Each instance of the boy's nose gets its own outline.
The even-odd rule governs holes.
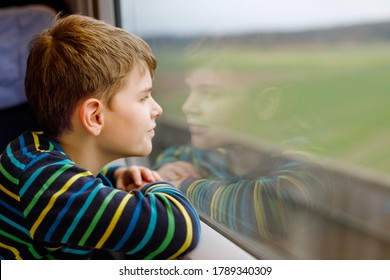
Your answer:
[[[186,114],[199,112],[199,102],[201,101],[196,98],[196,94],[192,93],[191,92],[182,106],[182,111]]]
[[[152,113],[153,117],[157,118],[161,116],[163,114],[163,110],[161,106],[153,99],[154,103],[154,107]]]

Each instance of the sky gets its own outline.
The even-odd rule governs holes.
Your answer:
[[[124,28],[141,36],[167,35],[183,35],[194,34],[198,35],[236,33],[260,31],[266,32],[277,31],[292,31],[352,24],[390,20],[390,0],[121,0],[122,24]]]

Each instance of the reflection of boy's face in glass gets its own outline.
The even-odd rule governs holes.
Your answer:
[[[244,110],[243,105],[245,95],[240,87],[240,83],[235,75],[231,72],[217,71],[206,69],[197,69],[189,74],[186,79],[190,92],[188,97],[182,107],[183,112],[186,114],[189,127],[191,134],[192,143],[195,147],[203,149],[210,149],[219,147],[225,144],[222,138],[218,136],[218,130],[228,128],[237,116]]]

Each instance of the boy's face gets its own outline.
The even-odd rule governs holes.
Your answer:
[[[103,134],[101,146],[106,152],[124,157],[135,156],[146,156],[152,151],[152,139],[155,133],[154,129],[156,125],[155,119],[162,114],[162,109],[151,96],[152,86],[152,79],[148,68],[142,64],[138,64],[128,75],[126,83],[122,90],[113,97],[111,105],[111,109],[105,107]]]
[[[248,109],[244,107],[245,94],[243,94],[244,89],[240,81],[232,73],[224,72],[220,72],[203,68],[205,69],[198,69],[192,72],[187,76],[186,81],[190,91],[187,99],[183,105],[182,110],[186,115],[191,137],[192,144],[196,147],[202,149],[211,149],[225,145],[225,137],[221,137],[220,131],[224,129],[232,129],[233,122],[236,122],[237,114]]]

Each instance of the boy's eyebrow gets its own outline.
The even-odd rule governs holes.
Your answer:
[[[148,87],[139,91],[141,92],[139,93],[143,93],[150,92],[153,90],[153,87]]]

